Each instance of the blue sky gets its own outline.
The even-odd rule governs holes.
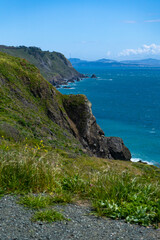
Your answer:
[[[29,0],[25,1],[19,0],[0,0],[0,44],[18,46],[18,45],[37,46],[44,50],[57,51],[62,52],[67,57],[77,57],[83,59],[93,60],[101,58],[126,59],[136,59],[152,57],[160,58],[160,0],[84,0]]]

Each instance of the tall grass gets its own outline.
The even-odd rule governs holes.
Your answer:
[[[34,192],[53,191],[59,187],[56,181],[60,172],[60,166],[58,165],[58,161],[59,155],[53,152],[50,154],[43,152],[42,154],[39,150],[33,149],[29,149],[25,148],[23,149],[19,149],[7,151],[0,148],[0,185],[5,189],[10,192],[20,191],[29,192],[33,191]]]
[[[136,166],[131,163],[120,162],[120,163],[103,162],[102,160],[93,158],[81,158],[73,159],[65,157],[57,153],[53,150],[49,151],[39,145],[38,147],[31,147],[21,145],[7,145],[4,139],[0,147],[0,192],[9,192],[26,193],[30,192],[39,193],[45,192],[50,194],[52,197],[52,203],[66,202],[70,202],[74,200],[74,198],[89,199],[93,206],[96,213],[100,216],[105,216],[118,219],[124,219],[129,222],[142,224],[142,225],[146,226],[151,224],[156,226],[160,221],[160,173],[159,169],[148,166],[143,167],[139,170]],[[40,199],[45,200],[42,198],[34,199],[32,197],[23,199],[24,202],[30,205],[38,204],[38,206],[41,206]]]
[[[102,216],[107,216],[116,219],[126,219],[126,221],[134,223],[139,223],[145,226],[150,225],[155,222],[156,226],[160,220],[160,185],[158,181],[152,182],[144,175],[142,176],[133,176],[130,174],[126,173],[118,174],[116,176],[114,172],[109,172],[106,176],[102,176],[98,181],[96,185],[93,189],[91,193],[93,197],[93,205],[97,213]]]

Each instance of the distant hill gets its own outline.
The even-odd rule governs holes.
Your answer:
[[[69,60],[72,64],[72,66],[76,68],[77,67],[87,67],[92,68],[92,67],[96,68],[113,67],[128,67],[128,65],[131,66],[136,67],[136,64],[128,64],[116,61],[117,60],[106,59],[102,59],[94,61],[89,61],[83,60],[76,58],[70,58]]]
[[[100,59],[95,62],[108,63],[113,63],[117,62],[117,61],[109,59],[108,59],[102,58],[104,59]]]
[[[145,66],[143,67],[147,66],[160,67],[160,60],[156,59],[148,58],[149,59],[135,60],[131,60],[121,61],[121,63],[128,64],[137,64],[141,66]]]
[[[36,66],[40,71],[43,76],[44,77],[50,82],[54,85],[62,84],[71,79],[75,79],[78,77],[82,77],[82,74],[78,73],[72,66],[68,59],[66,59],[64,55],[60,53],[56,52],[43,51],[39,48],[35,47],[27,47],[23,46],[15,47],[10,47],[2,45],[0,45],[0,51],[16,57],[24,58],[25,59]]]
[[[154,59],[148,58],[150,59],[134,60],[130,60],[118,61],[110,59],[101,59],[94,61],[80,60],[82,59],[76,58],[71,58],[68,60],[72,63],[73,67],[93,67],[97,68],[112,67],[160,67],[160,60]]]

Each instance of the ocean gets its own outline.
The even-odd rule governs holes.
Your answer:
[[[97,77],[96,79],[88,78],[84,79],[79,82],[71,83],[69,84],[70,88],[65,89],[60,87],[59,91],[64,94],[85,94],[92,103],[92,111],[96,118],[97,122],[104,131],[106,136],[117,136],[122,138],[126,146],[130,149],[132,156],[132,161],[137,161],[141,160],[156,165],[160,165],[160,68],[88,68],[76,68],[80,72],[90,76],[94,73]]]

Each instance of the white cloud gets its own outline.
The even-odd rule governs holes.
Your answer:
[[[124,23],[131,24],[135,24],[137,22],[133,20],[127,20],[125,21],[124,22]]]
[[[77,42],[83,45],[90,44],[95,44],[97,42],[92,40],[92,41],[81,40],[83,41]]]
[[[119,56],[126,56],[135,55],[139,55],[143,54],[147,55],[151,54],[149,55],[155,55],[160,54],[160,45],[157,45],[153,43],[154,44],[149,45],[145,45],[145,43],[141,48],[133,49],[124,49],[121,53],[120,51]]]
[[[106,54],[108,57],[111,56],[111,51],[107,51],[107,54]]]
[[[160,22],[160,19],[155,19],[153,20],[147,20],[143,22],[151,23]]]

